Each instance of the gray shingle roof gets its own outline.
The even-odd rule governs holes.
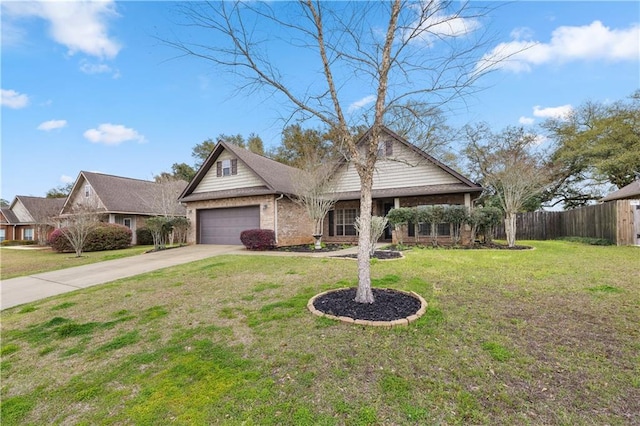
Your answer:
[[[15,199],[11,206],[13,206],[18,199],[36,222],[41,221],[47,218],[55,217],[59,215],[65,203],[65,198],[50,198],[27,196],[18,195]]]
[[[197,200],[234,197],[244,196],[247,191],[252,192],[253,190],[247,188],[230,191],[216,191],[208,193],[216,198],[205,198],[200,194],[192,194],[207,173],[215,164],[216,160],[224,150],[231,152],[261,179],[265,184],[263,188],[255,188],[259,193],[252,193],[248,195],[259,195],[283,193],[290,195],[296,192],[294,182],[303,177],[305,172],[299,169],[283,164],[230,143],[219,141],[194,178],[180,196],[180,201],[193,201]]]
[[[0,208],[1,212],[4,217],[9,224],[15,224],[19,223],[19,220],[13,212],[8,208]]]
[[[402,188],[395,188],[372,190],[372,198],[382,198],[405,197],[425,195],[435,195],[457,193],[482,192],[482,187],[470,187],[461,183],[459,184],[446,184],[421,186]],[[343,192],[338,195],[338,200],[355,200],[360,198],[360,191],[352,191],[350,192]]]
[[[219,141],[194,178],[179,197],[181,202],[228,198],[249,195],[260,195],[281,193],[291,195],[297,192],[295,182],[305,178],[305,172],[299,169],[285,165],[276,161],[223,141]],[[236,190],[215,191],[195,194],[193,192],[209,171],[224,150],[231,152],[250,169],[265,183],[265,187],[247,188],[240,188]],[[461,183],[452,185],[439,185],[408,188],[398,188],[374,191],[373,195],[375,198],[382,197],[405,196],[425,194],[440,194],[454,192],[479,192],[483,190],[481,186],[448,167],[418,148],[384,126],[382,131],[404,145],[414,152],[456,178]],[[338,198],[343,200],[360,198],[359,192],[340,193]],[[363,143],[369,135],[369,131],[363,135],[358,143]],[[340,167],[341,163],[335,167]]]
[[[639,179],[624,187],[608,195],[600,200],[604,202],[607,201],[636,198],[640,198],[640,179]]]
[[[163,214],[158,209],[154,201],[159,196],[161,189],[161,185],[155,182],[91,172],[81,171],[80,174],[90,185],[95,193],[103,203],[107,212],[118,213],[124,213],[150,215]],[[184,181],[180,188],[181,191],[188,183]],[[81,190],[83,188],[74,188],[74,191]],[[176,201],[179,192],[175,193]],[[75,184],[80,180],[80,176]],[[181,214],[186,213],[181,210]]]

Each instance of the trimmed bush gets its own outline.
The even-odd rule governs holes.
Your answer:
[[[136,229],[136,233],[137,245],[153,245],[153,236],[151,232],[148,228],[144,227]]]
[[[132,231],[128,228],[122,225],[105,223],[99,223],[88,236],[82,251],[88,252],[110,250],[114,250],[126,248],[131,244],[132,236]],[[67,253],[75,251],[63,233],[63,229],[55,229],[49,237],[49,243],[54,251]]]
[[[276,244],[275,239],[275,234],[273,230],[263,229],[253,229],[249,230],[241,231],[240,239],[244,246],[249,250],[265,250],[274,248]]]
[[[33,240],[5,240],[0,243],[0,245],[5,246],[12,246],[31,245],[37,245],[37,241]]]

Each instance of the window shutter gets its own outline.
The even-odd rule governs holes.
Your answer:
[[[387,139],[385,142],[385,155],[388,156],[392,156],[393,154],[393,142],[391,139]]]
[[[415,227],[413,223],[412,222],[408,222],[407,226],[408,232],[408,236],[411,237],[415,237]]]
[[[329,236],[334,236],[334,211],[332,210],[328,212],[329,231]]]
[[[237,175],[237,159],[232,159],[231,162],[231,174],[233,175]]]
[[[217,177],[221,177],[222,175],[222,162],[220,161],[219,160],[216,164],[216,175]]]

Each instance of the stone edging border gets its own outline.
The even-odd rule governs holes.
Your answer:
[[[334,289],[320,293],[312,297],[307,304],[307,307],[311,313],[317,316],[336,320],[344,323],[369,326],[386,327],[388,328],[400,326],[407,326],[421,317],[426,311],[427,307],[427,303],[423,297],[413,291],[409,292],[395,289],[384,289],[400,292],[417,298],[422,305],[416,313],[407,317],[391,321],[375,321],[355,319],[343,316],[336,316],[324,313],[316,309],[313,304],[316,298],[329,293],[349,289],[347,288],[340,288],[338,289]]]

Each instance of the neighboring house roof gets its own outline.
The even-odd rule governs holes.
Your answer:
[[[49,198],[26,196],[16,196],[16,200],[19,200],[37,222],[39,218],[48,218],[55,217],[59,215],[65,202],[66,198]]]
[[[640,198],[640,178],[630,184],[608,195],[600,200],[603,202],[617,200],[625,199]]]
[[[3,216],[5,220],[5,223],[12,224],[17,224],[20,222],[19,220],[13,212],[13,211],[8,208],[2,208],[1,207],[0,212]]]
[[[18,195],[13,200],[8,210],[10,215],[16,220],[9,223],[37,223],[46,221],[47,219],[55,217],[59,215],[65,202],[65,198],[50,198],[27,196]]]
[[[199,171],[180,196],[180,202],[192,201],[256,195],[275,194],[281,193],[290,195],[296,193],[295,181],[305,174],[302,170],[283,164],[230,143],[219,141],[205,161]],[[265,184],[261,187],[252,187],[233,190],[215,191],[203,193],[193,193],[202,180],[216,163],[217,158],[226,150],[233,154]]]
[[[159,209],[156,201],[161,194],[162,186],[156,182],[85,171],[81,171],[63,208],[63,213],[68,213],[75,196],[83,191],[84,184],[88,183],[100,201],[106,212],[113,213],[149,215],[163,214]],[[186,186],[188,182],[180,182],[180,186],[173,197],[177,197],[178,193]],[[180,206],[180,214],[185,214],[184,207]]]

